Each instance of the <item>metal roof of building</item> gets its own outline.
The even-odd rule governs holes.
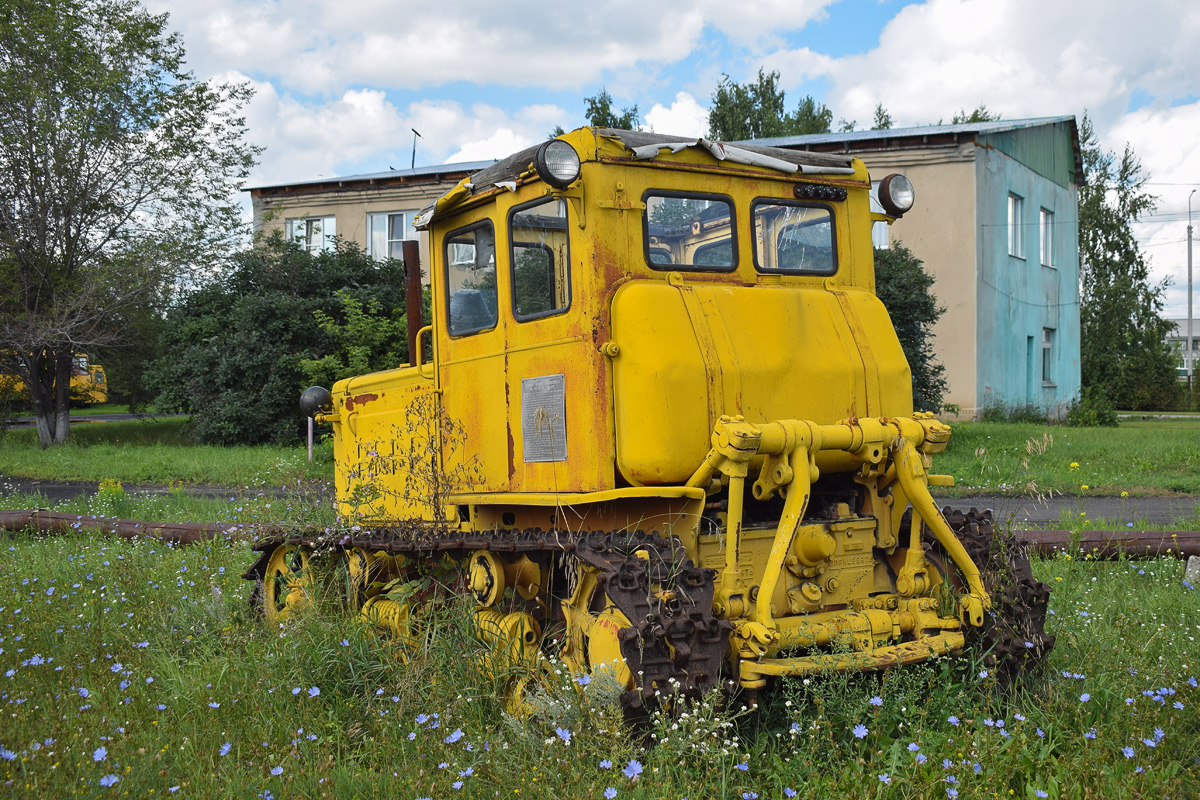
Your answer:
[[[946,134],[990,134],[1025,129],[1059,123],[1075,123],[1074,115],[1048,117],[924,126],[803,135],[751,140],[734,143],[740,145],[751,143],[762,146],[779,147],[790,147],[823,144],[844,144],[852,146],[857,142],[865,142],[883,139],[935,137]]]
[[[934,139],[950,136],[1000,133],[1060,123],[1076,124],[1073,115],[1022,119],[803,135],[739,141],[729,143],[750,151],[779,157],[800,165],[839,166],[850,162],[847,158],[829,153],[828,148],[839,145],[846,150],[887,140],[908,139]],[[301,180],[249,187],[244,191],[279,190],[352,184],[377,184],[381,182],[408,182],[416,179],[451,174],[480,173],[473,182],[476,186],[487,186],[499,181],[514,178],[526,169],[541,142],[503,159],[449,163],[409,169]],[[598,134],[618,138],[631,149],[653,143],[695,141],[698,137],[612,129],[597,129]],[[825,151],[818,152],[796,149],[810,147]]]
[[[360,183],[376,183],[389,180],[400,180],[436,176],[446,174],[473,173],[493,165],[495,161],[470,161],[418,167],[410,169],[396,170],[322,178],[314,178],[248,187],[244,191],[254,191],[266,189],[282,189],[303,186],[315,186],[333,184]]]

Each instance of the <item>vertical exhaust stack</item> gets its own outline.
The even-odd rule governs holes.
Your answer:
[[[405,240],[402,244],[402,255],[405,267],[407,332],[409,364],[414,367],[418,365],[418,333],[424,324],[422,315],[420,262],[418,241]]]

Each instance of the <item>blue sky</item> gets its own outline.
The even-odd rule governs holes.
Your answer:
[[[151,10],[168,12],[187,47],[197,77],[251,82],[257,93],[245,110],[251,139],[266,148],[250,185],[377,171],[410,164],[413,127],[421,132],[416,158],[418,165],[501,157],[544,138],[557,124],[569,129],[583,123],[583,99],[607,88],[618,107],[638,106],[644,124],[666,134],[703,135],[710,96],[722,73],[745,82],[761,67],[778,71],[790,107],[809,93],[842,118],[868,128],[876,102],[884,105],[898,126],[929,124],[983,103],[1008,119],[1090,113],[1104,144],[1115,150],[1130,142],[1154,181],[1161,207],[1138,231],[1158,276],[1173,280],[1168,312],[1183,314],[1186,267],[1185,234],[1188,192],[1200,179],[1200,4],[1183,0],[1064,2],[1060,0],[744,0],[736,5],[716,0],[608,0],[604,4],[537,0],[443,0],[437,3],[384,0],[146,0]]]

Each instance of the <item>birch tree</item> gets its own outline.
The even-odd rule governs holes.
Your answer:
[[[251,92],[246,85],[205,83],[186,71],[182,42],[167,28],[167,15],[152,15],[131,0],[8,0],[0,11],[0,368],[26,383],[43,448],[69,437],[69,381],[73,354],[122,344],[134,311],[161,304],[172,288],[188,283],[191,273],[210,268],[240,232],[240,212],[233,198],[259,150],[245,141],[245,124],[238,111]]]

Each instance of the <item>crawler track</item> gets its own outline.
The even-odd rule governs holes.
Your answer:
[[[622,655],[635,679],[635,686],[620,697],[628,713],[639,713],[653,697],[675,690],[686,696],[697,696],[717,685],[731,625],[713,615],[714,571],[695,567],[676,538],[619,531],[579,533],[563,531],[499,530],[481,534],[411,527],[378,529],[336,537],[320,534],[275,535],[260,541],[253,548],[262,554],[242,577],[258,582],[262,578],[270,553],[281,544],[301,544],[319,553],[360,547],[420,559],[445,554],[460,560],[481,549],[504,555],[570,555],[599,571],[598,586],[632,623],[618,633]]]
[[[986,612],[982,628],[968,628],[968,642],[984,653],[985,664],[1003,685],[1012,684],[1022,671],[1038,668],[1055,645],[1055,637],[1045,634],[1045,625],[1050,588],[1033,577],[1027,546],[1012,536],[995,531],[990,511],[978,512],[975,508],[967,512],[946,508],[943,515],[980,571],[984,585],[988,587],[992,598],[992,608]],[[925,540],[932,554],[945,564],[951,563],[930,532],[925,531]]]

